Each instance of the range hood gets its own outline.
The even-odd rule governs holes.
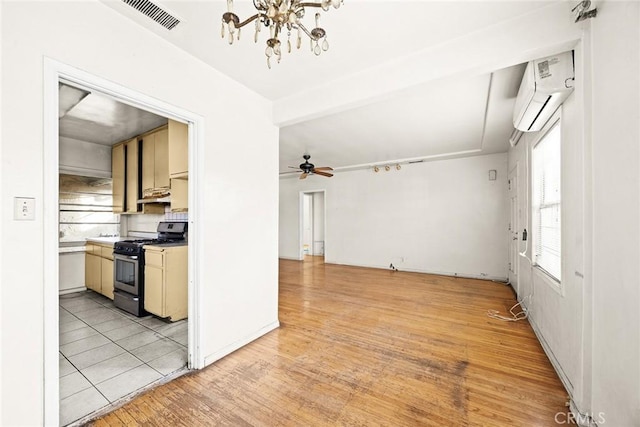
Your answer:
[[[153,197],[145,198],[137,200],[137,203],[141,204],[152,203],[162,203],[167,204],[171,203],[171,200],[169,195],[165,195],[167,196],[159,197]]]

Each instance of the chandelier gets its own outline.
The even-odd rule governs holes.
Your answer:
[[[327,51],[329,47],[325,30],[319,26],[320,13],[315,13],[315,27],[309,31],[302,23],[306,7],[320,8],[326,12],[330,6],[338,9],[344,0],[322,0],[318,2],[306,2],[299,0],[253,0],[253,5],[259,12],[241,22],[239,18],[233,11],[233,0],[227,0],[227,12],[222,15],[222,28],[221,32],[222,38],[228,37],[229,44],[233,44],[234,40],[240,40],[241,28],[255,20],[255,29],[254,42],[258,42],[258,38],[262,25],[269,29],[269,38],[266,42],[265,53],[268,67],[271,68],[271,59],[275,57],[278,63],[280,62],[283,48],[280,38],[286,30],[287,44],[287,52],[291,53],[292,48],[291,36],[293,31],[297,49],[300,49],[302,41],[302,33],[309,37],[311,50],[315,55],[320,55],[322,51]]]

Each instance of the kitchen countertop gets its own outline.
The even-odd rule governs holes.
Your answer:
[[[126,240],[131,240],[140,239],[140,237],[122,236],[111,236],[109,237],[96,237],[86,238],[86,242],[91,242],[105,244],[113,244],[119,241]]]
[[[143,248],[157,248],[161,249],[166,247],[187,246],[188,246],[188,242],[186,241],[180,241],[182,242],[177,242],[160,244],[144,245]]]
[[[135,236],[111,236],[107,237],[94,237],[86,238],[85,241],[71,242],[61,242],[59,245],[59,253],[64,254],[69,253],[86,252],[86,243],[94,243],[112,245],[119,241],[126,240],[138,240],[145,237]],[[149,246],[161,248],[163,247],[184,246],[188,245],[187,241],[179,242],[163,244],[145,245],[145,247]]]

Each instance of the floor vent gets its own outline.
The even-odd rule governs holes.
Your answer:
[[[164,27],[170,30],[177,26],[181,21],[167,12],[155,4],[148,0],[122,0],[122,1],[155,21]]]

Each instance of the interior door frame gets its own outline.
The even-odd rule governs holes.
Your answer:
[[[197,154],[203,150],[204,140],[204,118],[191,112],[50,58],[44,57],[43,83],[44,87],[43,126],[44,153],[43,158],[43,199],[44,289],[43,313],[44,395],[44,425],[59,425],[59,283],[59,219],[58,215],[59,193],[58,185],[59,165],[59,127],[58,122],[59,82],[66,82],[111,96],[121,102],[178,121],[188,124],[189,196],[188,301],[188,368],[199,369],[205,366],[201,346],[203,333],[199,315],[202,311],[200,293],[202,264],[200,260],[204,244],[198,236],[202,201],[198,190],[204,177],[203,157]]]
[[[323,255],[326,259],[327,253],[326,237],[327,235],[327,200],[325,188],[320,190],[304,190],[299,192],[299,240],[298,244],[299,254],[299,260],[304,260],[303,242],[304,224],[304,195],[312,195],[315,193],[323,193],[324,204],[323,209],[324,244],[324,251]],[[315,218],[312,211],[312,227],[315,225]],[[310,253],[315,254],[313,247],[314,242],[312,238],[312,247]],[[312,200],[312,209],[314,209],[314,204]],[[313,229],[312,231],[312,235],[313,237]]]
[[[314,205],[314,200],[313,193],[303,193],[303,199],[302,232],[302,239],[303,243],[302,247],[303,257],[304,255],[304,225],[305,220],[304,209],[304,201],[307,197],[309,201],[309,211],[308,213],[310,221],[310,242],[309,255],[313,256],[314,254],[313,244],[314,240],[314,227],[315,222]]]

